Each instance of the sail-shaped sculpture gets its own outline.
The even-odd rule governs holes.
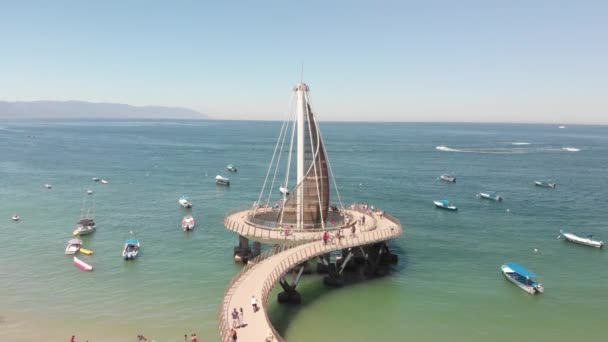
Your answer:
[[[293,87],[296,94],[296,117],[297,143],[297,183],[290,196],[286,199],[278,218],[280,224],[287,224],[294,225],[299,229],[322,228],[327,217],[329,208],[329,196],[330,192],[327,159],[321,135],[308,99],[308,86],[302,82]]]

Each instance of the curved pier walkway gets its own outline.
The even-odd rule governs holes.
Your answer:
[[[374,222],[361,231],[357,230],[354,237],[350,231],[344,230],[342,239],[339,244],[335,238],[335,244],[329,243],[325,246],[318,232],[313,236],[295,240],[290,244],[275,247],[252,260],[233,278],[226,290],[220,307],[218,320],[220,337],[222,341],[230,341],[230,331],[232,327],[232,320],[231,313],[235,307],[238,311],[242,306],[244,313],[244,322],[246,326],[236,330],[238,337],[238,341],[284,341],[272,325],[268,317],[266,307],[269,294],[276,283],[289,270],[305,261],[323,254],[352,247],[362,246],[392,239],[402,234],[402,227],[398,220],[388,215],[381,217],[373,213],[365,215]],[[251,303],[252,294],[257,299],[259,310],[256,314],[253,311]],[[226,221],[233,215],[239,215],[235,213],[227,216]],[[350,214],[360,214],[357,210]],[[238,231],[238,223],[235,229],[229,229]],[[252,234],[256,233],[250,230]]]

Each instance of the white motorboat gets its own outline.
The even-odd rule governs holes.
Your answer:
[[[523,290],[531,294],[536,294],[544,292],[544,287],[539,283],[533,280],[536,275],[520,265],[515,263],[508,263],[501,266],[501,270],[504,276],[511,282],[515,284]]]
[[[108,181],[104,179],[102,179],[99,181],[103,184],[108,184]]]
[[[289,196],[290,192],[289,191],[286,187],[282,186],[280,186],[279,189],[280,193],[286,196]]]
[[[571,233],[567,233],[560,230],[560,233],[563,238],[568,241],[584,245],[598,248],[602,248],[604,244],[603,241],[598,240],[594,240],[592,239],[592,235],[588,235],[587,237],[581,237]]]
[[[185,231],[189,231],[193,229],[195,225],[195,221],[192,215],[187,215],[183,217],[181,225],[183,230]]]
[[[220,176],[222,175],[217,175],[215,178],[216,184],[228,186],[230,185],[230,181],[229,178],[225,177]]]
[[[12,216],[12,220],[14,221],[18,221],[20,218],[21,217],[17,214],[15,214]]]
[[[92,180],[96,182],[100,181],[100,178],[96,177],[93,177]]]
[[[48,189],[51,189],[52,187],[52,185],[50,184],[44,184],[44,187]]]
[[[457,207],[451,204],[450,204],[448,200],[443,200],[439,201],[433,201],[433,202],[437,208],[445,209],[447,210],[456,211],[457,209]]]
[[[236,167],[234,165],[230,164],[228,165],[227,166],[227,170],[231,172],[236,172],[238,171]]]
[[[442,174],[439,178],[444,181],[449,182],[455,183],[456,181],[456,177],[450,174]]]
[[[555,182],[547,181],[534,181],[534,184],[537,186],[541,187],[556,188],[557,184]]]
[[[94,220],[91,218],[84,218],[86,219],[81,219],[77,224],[76,228],[73,232],[74,237],[75,236],[80,235],[86,235],[92,233],[96,230],[96,226]]]
[[[65,250],[65,254],[70,255],[76,254],[80,249],[82,245],[82,240],[75,238],[68,241],[68,244]]]
[[[573,147],[562,147],[562,151],[569,152],[579,152],[580,150],[580,149]]]
[[[192,208],[192,203],[188,198],[187,196],[183,195],[182,195],[178,201],[181,206],[185,208]]]
[[[91,195],[92,193],[93,195],[93,190],[89,190],[91,189],[87,190],[87,194]]]
[[[125,260],[132,260],[136,258],[138,254],[140,246],[139,240],[135,239],[127,239],[124,244],[123,247],[122,255]]]
[[[503,200],[504,199],[500,196],[494,193],[486,192],[487,193],[481,192],[477,195],[481,198],[497,201],[498,202]]]

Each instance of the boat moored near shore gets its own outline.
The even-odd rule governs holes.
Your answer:
[[[445,209],[447,210],[456,211],[457,209],[457,207],[451,204],[450,204],[448,200],[442,200],[438,201],[433,201],[433,202],[437,208]]]
[[[531,294],[536,294],[544,292],[544,287],[539,283],[533,280],[537,275],[518,264],[514,263],[506,263],[501,266],[501,271],[506,278],[511,282],[518,286],[523,290]]]
[[[183,217],[182,221],[181,226],[184,231],[189,231],[193,229],[195,225],[195,221],[192,215],[187,215]]]
[[[443,174],[438,178],[443,181],[454,183],[456,182],[456,177],[454,175],[448,174]]]
[[[481,198],[486,199],[493,200],[498,202],[503,200],[503,198],[495,193],[491,192],[479,192],[477,196]]]
[[[216,184],[221,185],[228,186],[230,185],[230,181],[229,178],[221,176],[222,175],[217,175],[215,178]]]
[[[556,188],[557,184],[555,182],[549,181],[534,181],[535,186],[551,188]]]
[[[192,208],[192,203],[188,198],[186,195],[182,195],[178,201],[181,206],[185,208]]]
[[[567,233],[561,230],[560,229],[560,233],[563,238],[568,241],[579,244],[597,248],[603,248],[604,243],[603,242],[603,241],[593,239],[593,235],[589,235],[586,237],[581,237],[577,235],[571,233]]]
[[[123,259],[128,260],[132,260],[136,258],[138,254],[140,246],[139,240],[135,239],[127,239],[124,244],[123,247],[122,255]]]
[[[68,241],[68,244],[65,250],[65,254],[70,255],[76,254],[80,249],[82,245],[82,240],[75,238]]]
[[[233,172],[237,172],[238,170],[234,165],[230,164],[228,165],[226,166],[228,167],[226,167],[228,171]]]
[[[18,221],[20,218],[21,217],[17,214],[15,214],[12,216],[12,220],[14,221]]]

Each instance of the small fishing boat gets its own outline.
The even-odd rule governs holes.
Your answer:
[[[93,266],[81,260],[75,256],[73,258],[73,264],[79,268],[85,271],[91,271],[93,270]]]
[[[515,284],[523,290],[531,294],[543,293],[544,291],[543,285],[531,279],[537,276],[536,275],[520,265],[515,263],[506,263],[501,266],[501,270],[504,276],[510,281]]]
[[[78,252],[82,245],[82,240],[75,238],[68,241],[68,244],[65,250],[65,254],[70,255],[76,254]]]
[[[195,221],[192,215],[187,215],[183,217],[181,225],[183,230],[185,231],[189,231],[193,229],[195,225]]]
[[[580,150],[580,149],[573,147],[562,147],[562,150],[568,152],[579,152]]]
[[[15,214],[12,216],[12,220],[14,221],[18,221],[20,218],[21,217],[17,214]]]
[[[131,260],[137,257],[139,251],[140,245],[139,241],[136,239],[127,239],[124,244],[122,255],[125,260]]]
[[[104,179],[102,179],[99,181],[103,184],[108,184],[108,181]]]
[[[229,178],[225,177],[220,176],[222,175],[217,175],[215,178],[216,184],[228,186],[230,185],[230,181]]]
[[[89,194],[89,195],[93,194],[93,191],[91,190],[87,190],[87,194]]]
[[[86,219],[81,219],[77,224],[76,228],[73,232],[74,237],[75,236],[80,235],[86,235],[91,233],[95,231],[96,230],[96,226],[94,220],[91,218],[84,218]]]
[[[282,186],[280,186],[279,189],[280,193],[286,196],[289,196],[290,192],[289,191],[286,187]]]
[[[44,184],[44,187],[48,189],[51,189],[52,187],[52,185],[50,184]]]
[[[544,187],[552,188],[556,188],[557,184],[555,182],[547,181],[534,181],[535,186]]]
[[[96,177],[93,177],[92,180],[96,182],[100,181],[100,178]]]
[[[503,198],[495,193],[489,192],[480,192],[478,195],[478,197],[486,199],[493,200],[498,202],[503,200]]]
[[[456,181],[456,177],[450,174],[441,174],[439,178],[444,181],[449,182],[455,183]]]
[[[433,202],[437,208],[440,208],[448,210],[456,211],[457,209],[457,207],[453,205],[450,204],[448,200],[443,200],[439,201],[433,201]]]
[[[189,200],[187,196],[183,195],[182,195],[178,201],[181,206],[185,208],[192,208],[192,202],[190,201]]]
[[[236,167],[234,165],[230,164],[228,165],[227,166],[227,170],[231,172],[236,172],[238,171]]]
[[[581,237],[571,233],[566,233],[560,230],[560,233],[563,238],[568,241],[584,245],[598,248],[602,248],[604,244],[603,241],[598,240],[594,240],[592,239],[593,235],[589,235],[586,237]]]

